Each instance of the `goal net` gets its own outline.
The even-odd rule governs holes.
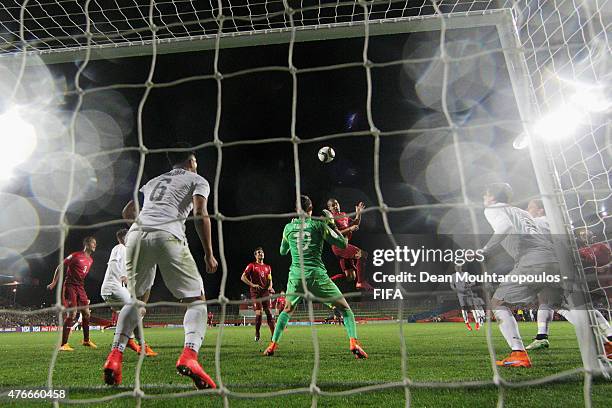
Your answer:
[[[498,406],[504,406],[507,390],[584,376],[584,405],[591,406],[593,377],[610,373],[595,309],[610,312],[611,281],[608,267],[587,251],[597,244],[609,248],[612,198],[609,114],[609,4],[605,1],[484,0],[348,1],[231,0],[207,1],[181,0],[5,0],[0,6],[1,123],[24,136],[18,152],[43,152],[28,169],[12,150],[17,142],[1,145],[8,175],[28,178],[29,192],[21,191],[2,177],[8,192],[0,193],[5,212],[0,235],[1,273],[16,281],[32,257],[65,259],[69,234],[97,231],[107,241],[113,241],[110,231],[123,225],[118,197],[137,197],[138,188],[157,171],[154,164],[183,135],[192,135],[197,152],[206,158],[203,174],[211,183],[210,216],[214,224],[220,276],[206,302],[214,306],[218,335],[204,340],[213,344],[217,390],[156,393],[140,377],[144,354],[138,360],[134,383],[110,395],[67,402],[92,403],[132,397],[138,405],[147,399],[219,395],[227,407],[234,398],[264,398],[306,394],[314,407],[321,397],[342,397],[385,389],[402,389],[409,407],[413,390],[423,388],[498,387]],[[368,196],[364,230],[381,232],[393,248],[416,229],[459,237],[455,242],[474,248],[475,236],[490,232],[482,214],[481,188],[496,181],[510,181],[521,203],[541,197],[553,232],[562,246],[562,272],[575,290],[569,306],[583,311],[577,330],[583,366],[529,380],[509,379],[495,364],[494,334],[498,328],[489,324],[485,333],[493,376],[487,380],[419,381],[410,378],[406,336],[411,330],[401,301],[392,317],[398,322],[401,379],[329,391],[318,382],[321,362],[318,328],[312,323],[313,362],[309,383],[264,393],[238,392],[223,378],[223,341],[241,304],[228,282],[235,284],[236,246],[252,252],[254,231],[273,234],[264,222],[305,216],[291,210],[300,197],[326,182],[323,193],[348,198]],[[24,311],[8,300],[0,313],[23,319],[53,311],[62,322],[61,292],[57,290],[50,308]],[[316,151],[323,145],[334,145],[343,170],[317,170]],[[146,308],[169,314],[185,306],[160,296]],[[314,323],[320,310],[313,305],[317,299],[307,292],[304,319]],[[53,351],[45,387],[53,389],[58,350]],[[276,162],[276,173],[257,173],[262,157]],[[268,196],[269,205],[250,189],[253,184]],[[93,312],[107,313],[107,304],[91,304]],[[346,296],[349,302],[360,299],[361,293],[351,290]],[[342,150],[351,151],[354,157],[342,159]],[[173,121],[163,119],[166,113],[173,112]],[[8,121],[18,116],[28,123]],[[404,285],[394,287],[409,296]],[[246,222],[251,232],[240,232]]]

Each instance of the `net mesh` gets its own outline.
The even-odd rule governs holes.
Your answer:
[[[449,103],[449,86],[452,64],[474,56],[455,56],[446,46],[447,25],[454,17],[449,13],[500,8],[512,8],[520,40],[520,52],[524,55],[540,116],[555,108],[559,99],[569,98],[569,89],[559,78],[607,85],[609,74],[606,65],[609,53],[607,2],[573,1],[377,1],[344,2],[336,1],[246,1],[238,2],[152,1],[148,4],[132,1],[9,1],[2,2],[0,10],[0,46],[4,55],[84,49],[86,55],[75,76],[76,103],[70,126],[70,151],[75,152],[77,117],[85,95],[100,89],[82,89],[80,81],[94,47],[148,44],[151,56],[146,83],[137,85],[144,89],[138,108],[137,125],[139,161],[137,186],[141,182],[147,156],[169,149],[148,149],[143,129],[143,109],[153,88],[174,86],[187,80],[214,79],[217,85],[217,106],[213,141],[199,145],[197,149],[213,146],[218,155],[213,187],[213,211],[210,217],[216,221],[222,278],[219,297],[207,303],[220,306],[220,329],[216,339],[215,364],[217,390],[149,394],[139,378],[144,355],[138,361],[134,387],[106,397],[64,401],[72,403],[104,402],[120,398],[134,398],[138,407],[144,399],[181,398],[204,394],[222,395],[225,407],[230,405],[230,398],[262,398],[298,394],[311,394],[313,407],[321,396],[347,396],[365,392],[396,388],[404,390],[406,407],[411,405],[411,389],[436,387],[445,388],[497,386],[499,407],[504,406],[507,389],[552,382],[581,373],[584,369],[571,370],[528,381],[508,381],[501,376],[495,361],[491,324],[487,324],[487,338],[493,377],[483,381],[427,382],[414,381],[409,376],[402,307],[398,309],[402,371],[401,381],[374,384],[337,392],[321,390],[317,381],[320,367],[319,343],[316,326],[312,325],[314,362],[309,386],[262,393],[235,392],[224,383],[221,350],[227,306],[242,303],[226,298],[227,262],[224,250],[224,223],[259,218],[305,217],[302,208],[292,214],[266,214],[232,217],[221,214],[218,201],[224,149],[240,144],[282,142],[292,146],[298,208],[301,189],[299,150],[301,145],[349,136],[371,137],[373,141],[374,179],[377,203],[366,210],[379,212],[390,241],[396,243],[389,219],[391,213],[412,210],[418,206],[391,206],[386,203],[380,178],[381,138],[407,131],[381,131],[372,114],[372,69],[380,65],[370,59],[370,30],[373,23],[401,17],[432,15],[440,22],[440,53],[436,56],[442,64],[441,107],[446,122],[432,130],[448,130],[456,147],[462,132],[466,130],[457,120]],[[296,32],[306,26],[354,22],[362,23],[363,48],[361,65],[367,75],[366,106],[368,131],[326,135],[308,140],[301,139],[296,131],[299,74],[308,71],[294,66]],[[286,69],[292,80],[291,137],[253,141],[245,140],[223,143],[219,135],[224,80],[229,74],[219,70],[220,38],[234,33],[286,28],[291,34]],[[584,129],[571,139],[553,144],[547,152],[566,217],[569,232],[583,225],[595,230],[598,241],[608,243],[609,219],[607,210],[611,195],[608,118],[589,111]],[[158,45],[163,41],[191,40],[209,35],[215,41],[214,74],[162,84],[153,83]],[[461,203],[430,205],[425,207],[462,207],[468,209],[473,232],[478,233],[477,212],[482,210],[469,199],[469,183],[462,164],[458,168],[462,199]],[[72,224],[67,216],[69,199],[61,209],[60,231],[61,255],[65,253],[63,243],[69,230],[80,227]],[[589,281],[593,291],[603,293],[607,303],[610,287],[597,278]],[[53,388],[53,374],[58,352],[56,347],[50,362],[47,386]],[[585,375],[584,405],[591,406],[590,373]],[[68,197],[75,196],[75,164],[71,162]],[[307,292],[309,318],[314,321],[313,301],[320,300]],[[55,310],[60,321],[64,309],[57,290]],[[148,309],[165,306],[186,306],[172,302],[158,302],[147,305]],[[457,163],[465,162],[462,150],[457,148],[453,150]],[[25,57],[16,82],[20,84],[25,74]],[[117,89],[130,86],[117,84],[110,87]],[[337,70],[347,65],[324,67]],[[94,310],[107,305],[91,305]],[[347,299],[359,295],[349,292]]]

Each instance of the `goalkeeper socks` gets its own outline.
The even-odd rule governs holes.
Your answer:
[[[510,309],[504,306],[498,306],[498,308],[494,310],[494,314],[499,324],[499,327],[502,334],[510,347],[513,351],[525,350],[522,340],[520,336],[517,323]]]
[[[112,345],[112,349],[117,349],[122,353],[123,353],[131,334],[138,323],[139,315],[138,308],[135,304],[131,303],[123,306],[120,312]]]
[[[287,324],[290,318],[289,314],[283,311],[279,315],[277,319],[276,326],[272,337],[272,341],[276,343],[278,343]]]
[[[275,326],[274,318],[273,318],[271,313],[269,309],[266,309],[265,311],[267,319],[267,323],[271,332],[272,336],[274,334]]]
[[[86,342],[88,342],[90,338],[89,333],[90,326],[89,328],[90,319],[89,316],[87,316],[83,315],[82,319],[83,339]]]
[[[260,338],[260,329],[262,322],[262,315],[256,315],[255,324],[255,329],[256,337]]]
[[[189,306],[185,314],[183,322],[185,335],[184,347],[192,350],[198,353],[203,341],[206,329],[207,305],[200,301],[196,301]]]
[[[64,321],[63,331],[62,336],[62,345],[67,344],[68,340],[71,330],[73,324],[73,320],[71,317],[67,317]]]
[[[355,318],[353,313],[351,309],[350,308],[342,310],[342,313],[344,321],[345,329],[349,338],[357,338]]]

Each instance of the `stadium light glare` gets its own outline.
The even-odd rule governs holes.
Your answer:
[[[12,107],[0,115],[0,130],[2,133],[0,140],[0,180],[7,180],[11,178],[14,168],[28,159],[34,151],[37,145],[37,137],[35,127],[26,120],[21,114],[18,107]]]
[[[557,110],[550,113],[539,120],[533,127],[533,132],[547,141],[560,140],[564,139],[573,134],[584,118],[584,112],[571,105],[565,105]]]

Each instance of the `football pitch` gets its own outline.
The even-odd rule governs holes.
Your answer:
[[[269,331],[264,324],[260,343],[253,342],[253,327],[224,327],[221,354],[221,373],[224,386],[240,395],[229,397],[230,407],[309,407],[312,401],[310,393],[261,398],[261,394],[288,389],[304,389],[310,386],[314,362],[312,331],[310,327],[289,326],[274,357],[263,357],[261,353],[267,345]],[[468,332],[463,324],[456,323],[404,324],[408,377],[415,382],[490,381],[493,376],[484,329],[479,332]],[[402,381],[399,324],[364,324],[357,326],[361,341],[370,358],[366,360],[355,360],[348,350],[348,343],[342,326],[316,326],[320,349],[320,364],[317,383],[322,392],[337,393],[359,387]],[[99,398],[130,391],[134,383],[137,355],[127,349],[124,358],[123,384],[116,388],[103,386],[101,370],[112,338],[112,331],[92,332],[92,340],[98,344],[97,351],[81,347],[82,332],[73,332],[70,343],[75,347],[75,352],[59,354],[54,372],[54,388],[67,390],[69,399]],[[142,407],[223,407],[223,399],[218,395],[198,395],[182,398],[172,393],[192,393],[191,381],[174,373],[174,364],[182,347],[183,329],[146,329],[145,336],[160,356],[144,360],[141,379],[142,387],[147,396],[159,395],[162,399],[143,399]],[[58,333],[15,334],[0,335],[0,385],[3,391],[40,387],[46,385],[49,363]],[[580,356],[572,327],[566,322],[555,322],[551,328],[551,349],[531,353],[533,365],[532,369],[502,369],[501,374],[505,380],[516,382],[532,380],[581,367]],[[524,385],[505,389],[505,407],[584,407],[582,374],[577,375],[542,385]],[[495,385],[471,388],[447,386],[443,388],[417,387],[410,388],[410,403],[415,407],[495,407],[499,392]],[[407,402],[404,388],[383,388],[351,395],[318,396],[318,407],[401,407]],[[612,383],[600,379],[595,381],[592,388],[593,407],[612,407]],[[205,356],[204,367],[215,379],[214,350],[219,328],[208,329],[201,355]],[[86,405],[90,407],[116,407],[135,406],[137,400],[128,395],[122,398]],[[49,401],[10,400],[4,396],[0,405],[13,406],[52,406]],[[494,345],[498,353],[507,355],[507,347],[497,328],[493,326]],[[526,341],[536,332],[536,323],[523,323],[520,328]]]

